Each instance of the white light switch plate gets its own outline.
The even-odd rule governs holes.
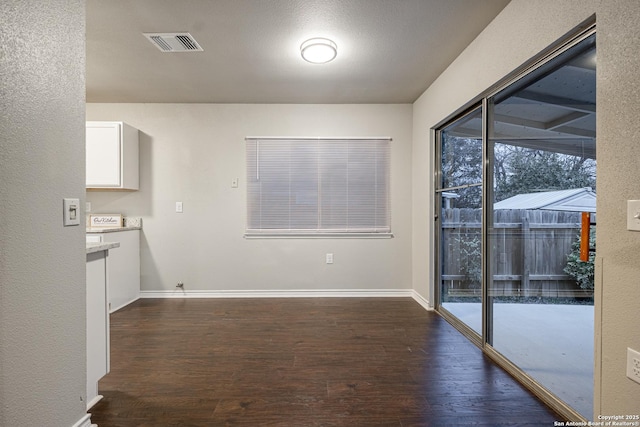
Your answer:
[[[63,226],[75,226],[80,224],[80,203],[79,199],[75,198],[63,198]]]
[[[627,200],[627,229],[631,231],[640,231],[640,200]]]
[[[183,213],[183,202],[176,202],[176,204],[175,209],[176,213]]]

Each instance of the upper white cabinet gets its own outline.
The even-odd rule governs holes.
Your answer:
[[[90,189],[116,189],[139,190],[139,141],[138,130],[123,122],[89,121],[86,124],[86,187]]]

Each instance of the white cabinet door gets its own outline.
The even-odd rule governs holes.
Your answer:
[[[94,405],[101,397],[98,393],[98,380],[109,372],[110,363],[109,356],[109,336],[109,318],[107,310],[107,251],[94,252],[86,255],[86,303],[87,375],[87,409]]]
[[[137,190],[139,186],[139,139],[138,130],[122,122],[94,122],[86,122],[86,187],[98,189],[122,189]]]
[[[102,242],[117,242],[121,245],[117,250],[109,252],[109,275],[108,292],[109,298],[108,302],[109,312],[114,312],[136,300],[140,297],[140,230],[125,230],[121,231],[104,233],[87,233],[87,239],[92,238]]]
[[[86,179],[87,187],[121,187],[121,146],[120,142],[121,138],[121,127],[119,123],[105,123],[101,124],[87,124],[86,133]]]

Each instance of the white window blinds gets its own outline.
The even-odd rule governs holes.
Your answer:
[[[390,233],[390,139],[328,139],[246,138],[247,166],[247,236],[258,235],[298,234],[302,235]]]

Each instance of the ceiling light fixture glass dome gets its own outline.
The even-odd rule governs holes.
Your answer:
[[[302,58],[311,63],[320,64],[330,62],[337,56],[337,44],[327,38],[313,38],[304,42],[300,47]]]

